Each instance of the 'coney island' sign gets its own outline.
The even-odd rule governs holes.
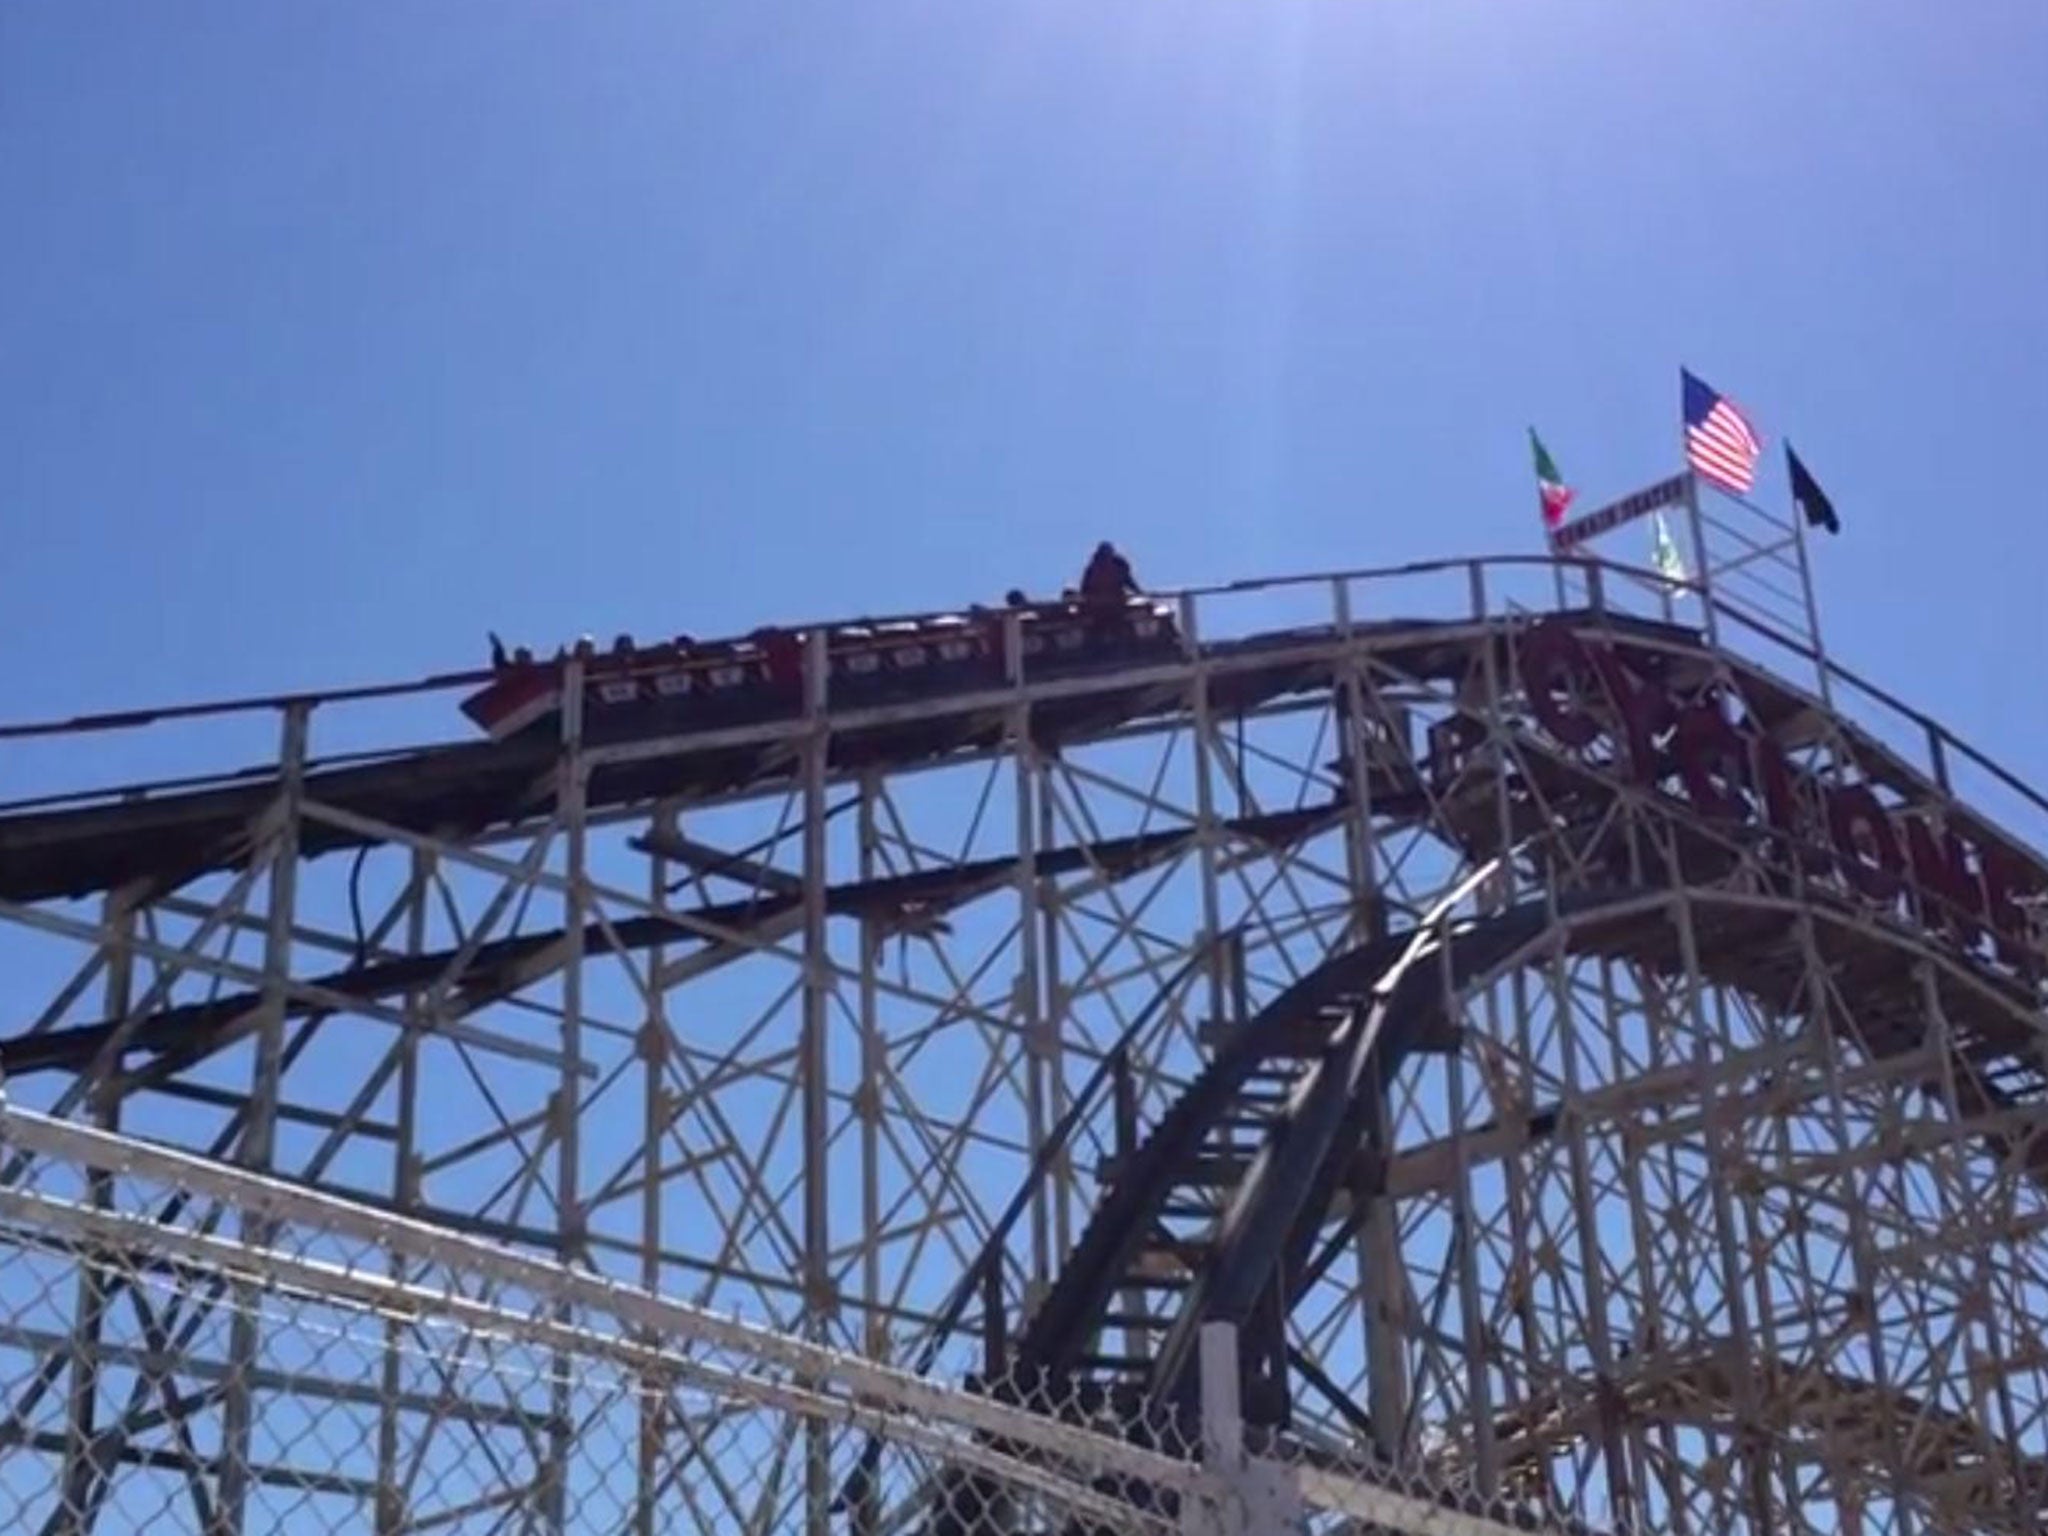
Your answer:
[[[1587,642],[1562,621],[1544,621],[1521,633],[1515,652],[1525,705],[1542,733],[1570,755],[1603,761],[1644,789],[1675,795],[1702,821],[1726,830],[1746,830],[1765,856],[1883,911],[1908,916],[1924,928],[2034,978],[2048,961],[2027,905],[2048,883],[2032,860],[1989,832],[1946,826],[1927,811],[1885,806],[1870,783],[1829,778],[1795,762],[1773,738],[1750,723],[1757,717],[1738,688],[1744,720],[1731,720],[1725,692],[1712,686],[1684,699],[1607,644]],[[1469,722],[1445,721],[1432,731],[1431,770],[1440,782],[1473,734]]]

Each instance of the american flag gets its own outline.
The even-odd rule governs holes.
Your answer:
[[[1732,403],[1690,373],[1682,369],[1683,404],[1688,463],[1694,471],[1731,494],[1744,495],[1752,489],[1755,468],[1763,441],[1743,413]]]

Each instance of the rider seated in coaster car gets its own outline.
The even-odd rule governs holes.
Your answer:
[[[529,647],[521,646],[509,651],[502,639],[494,632],[487,632],[490,649],[490,665],[493,672],[503,672],[516,670],[531,666],[535,655]]]

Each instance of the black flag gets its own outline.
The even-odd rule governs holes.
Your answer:
[[[1792,498],[1803,513],[1808,524],[1825,528],[1832,535],[1840,532],[1840,522],[1831,502],[1788,443],[1786,450]]]

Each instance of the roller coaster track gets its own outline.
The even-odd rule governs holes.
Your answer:
[[[0,901],[31,902],[82,897],[130,886],[164,891],[209,873],[246,867],[254,848],[258,818],[277,796],[279,774],[261,771],[0,805]],[[337,814],[313,818],[300,832],[299,853],[307,858],[373,846],[388,832],[484,837],[543,817],[558,799],[560,744],[545,738],[428,747],[304,767],[304,798]],[[1415,682],[1452,680],[1472,665],[1472,646],[1498,630],[1493,622],[1403,620],[1280,632],[1200,647],[1211,707],[1221,716],[1249,710],[1329,683],[1334,662],[1361,647]],[[673,795],[700,801],[795,784],[799,759],[788,720],[648,741],[612,743],[584,750],[590,774],[584,801],[593,812]],[[899,767],[1000,750],[1016,691],[1002,690],[850,712],[832,720],[829,768],[840,777],[872,765]],[[1050,750],[1181,712],[1185,665],[1114,668],[1026,688],[1036,738]],[[1700,638],[1692,631],[1623,614],[1578,614],[1589,628],[1697,653]],[[47,733],[119,728],[130,716],[40,728]],[[1397,785],[1379,811],[1400,813]],[[1804,710],[1808,702],[1787,695],[1784,710]],[[272,706],[218,705],[220,714]]]
[[[1079,1368],[1174,1405],[1192,1407],[1194,1333],[1200,1322],[1283,1318],[1293,1297],[1281,1276],[1302,1274],[1339,1185],[1352,1175],[1377,1093],[1392,1070],[1411,1052],[1451,1049],[1458,1035],[1424,1000],[1444,997],[1432,962],[1449,961],[1453,981],[1537,929],[1546,913],[1528,908],[1474,930],[1445,954],[1442,920],[1350,950],[1287,989],[1256,1016],[1224,1031],[1206,1068],[1121,1166],[1060,1276],[1019,1341],[1017,1356],[1025,1382],[1066,1377]],[[1128,1358],[1084,1354],[1089,1338],[1108,1326],[1151,1338],[1151,1346]],[[1176,1312],[1115,1313],[1114,1295],[1161,1291],[1179,1303]],[[1268,1336],[1258,1396],[1270,1399],[1278,1338]],[[1270,1401],[1247,1407],[1253,1419],[1273,1417]]]
[[[1674,899],[1716,913],[1696,962],[1709,979],[1796,1010],[1797,932],[1805,922],[1857,1001],[1850,1014],[1816,1010],[1822,1028],[1853,1032],[1849,1045],[1873,1061],[1924,1055],[1925,1041],[1901,1027],[1907,1009],[1884,1001],[1911,995],[1927,953],[1840,907],[1730,898],[1723,893],[1595,890],[1472,918],[1453,909],[1491,869],[1469,878],[1424,925],[1342,952],[1246,1020],[1216,1032],[1209,1064],[1111,1172],[1091,1220],[988,1386],[1001,1398],[1121,1427],[1138,1443],[1197,1443],[1201,1361],[1195,1346],[1204,1323],[1234,1324],[1240,1344],[1239,1393],[1246,1424],[1284,1438],[1295,1412],[1289,1372],[1322,1397],[1321,1410],[1372,1442],[1372,1419],[1287,1342],[1286,1319],[1356,1232],[1365,1203],[1386,1193],[1403,1151],[1384,1142],[1385,1087],[1408,1056],[1459,1049],[1458,1002],[1471,987],[1516,966],[1542,966],[1562,955],[1609,954],[1676,975],[1683,969],[1670,937]],[[1983,1430],[1966,1417],[1845,1376],[1777,1366],[1782,1433],[1863,1422],[1865,1451],[1876,1462],[1884,1418],[1919,1424],[1917,1474],[1928,1488],[1952,1487],[1951,1505],[1992,1528],[2029,1529],[2021,1504],[2048,1515],[2048,1461],[2001,1466],[1985,1455]],[[2037,1138],[2048,1121],[2048,1095],[2026,1002],[1955,962],[1940,961],[1937,989],[1956,1030],[1952,1060],[1928,1063],[1922,1089],[1938,1103],[1945,1083],[1975,1079],[1958,1068],[1994,1059],[2015,1091],[1972,1087],[1962,1107],[1994,1160],[2019,1160],[2045,1188]],[[1501,1413],[1492,1431],[1504,1454],[1499,1494],[1446,1498],[1473,1512],[1515,1520],[1516,1496],[1539,1491],[1532,1471],[1555,1445],[1597,1435],[1591,1411],[1552,1400]],[[963,1472],[940,1478],[928,1536],[973,1531],[1000,1491]],[[1727,1348],[1699,1340],[1679,1360],[1678,1376],[1709,1402],[1735,1396]],[[1530,1105],[1510,1141],[1524,1147],[1555,1132],[1565,1105]],[[1644,1412],[1674,1412],[1649,1394],[1680,1392],[1668,1370],[1624,1389]],[[1119,1354],[1100,1349],[1112,1332],[1132,1342]],[[1467,1155],[1486,1156],[1483,1131]]]
[[[0,812],[0,908],[122,890],[167,891],[204,874],[248,867],[278,781],[249,775],[217,783]],[[367,849],[388,831],[481,837],[543,818],[555,800],[557,747],[543,740],[419,749],[366,763],[306,771],[302,790],[314,813],[297,830],[301,857]],[[1438,685],[1468,675],[1508,631],[1485,623],[1399,621],[1338,630],[1292,631],[1204,647],[1213,708],[1242,711],[1328,682],[1338,655],[1361,646],[1393,676]],[[784,728],[771,725],[592,752],[586,803],[595,811],[673,794],[701,799],[793,781],[797,762]],[[450,1020],[531,980],[564,945],[558,930],[393,961],[362,961],[292,987],[288,1012],[313,1017],[432,982],[459,959],[465,979],[444,1007]],[[252,990],[134,1017],[0,1040],[0,1073],[86,1070],[110,1047],[184,1065],[230,1042],[249,1024],[259,995]],[[927,708],[868,710],[833,727],[834,770],[851,775],[871,761],[941,760],[990,749],[1001,738],[1007,695],[933,700]],[[1615,613],[1565,613],[1556,617],[1637,649],[1653,670],[1684,678],[1720,668],[1737,676],[1767,726],[1789,741],[1809,737],[1822,717],[1814,701],[1742,658],[1704,649],[1693,631]],[[1177,707],[1169,669],[1157,677],[1119,673],[1069,680],[1048,691],[1034,723],[1048,745],[1096,736]],[[1491,786],[1465,801],[1429,793],[1409,746],[1366,773],[1373,817],[1387,825],[1437,824],[1481,858],[1497,855]],[[829,889],[827,911],[857,915],[939,914],[1015,877],[1016,860],[996,859]],[[770,895],[585,929],[580,942],[591,955],[701,939],[707,925],[762,929],[795,913],[796,895]],[[1035,872],[1046,876],[1091,865],[1128,872],[1168,859],[1189,845],[1192,831],[1167,831],[1036,852]],[[1225,822],[1231,834],[1280,847],[1311,835],[1348,812],[1344,795],[1327,803]],[[1926,775],[1865,732],[1841,728],[1869,780],[1913,800],[1936,793]],[[1980,1095],[1991,1108],[2048,1093],[2048,1077],[2024,1055],[1998,1049]],[[1519,770],[1539,793],[1511,801],[1523,838],[1539,841],[1559,768],[1532,754]],[[1694,840],[1686,855],[1719,872],[1727,850]],[[1950,825],[1987,827],[1962,805],[1949,806]],[[2048,1170],[2048,1148],[2028,1146],[2028,1166]]]

